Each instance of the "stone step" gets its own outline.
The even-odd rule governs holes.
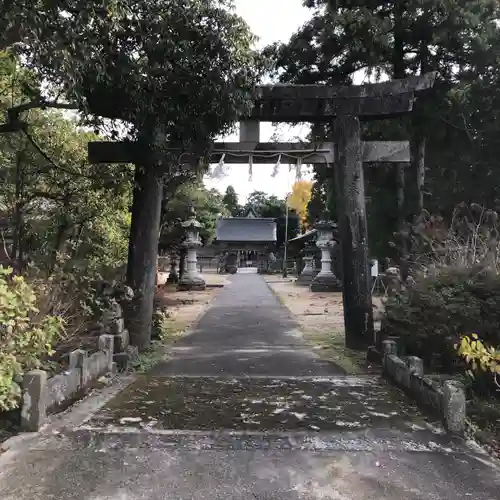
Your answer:
[[[257,377],[247,378],[212,377],[161,377],[145,376],[140,378],[104,406],[88,423],[91,428],[122,428],[155,431],[209,431],[268,432],[329,432],[345,430],[388,429],[394,428],[407,429],[413,425],[425,429],[428,421],[404,395],[381,380],[371,377],[310,377],[276,378]]]
[[[104,428],[93,426],[87,423],[72,431],[67,432],[61,437],[69,439],[77,446],[101,445],[106,447],[168,449],[203,450],[242,450],[332,452],[391,452],[460,453],[470,451],[459,438],[449,436],[430,424],[421,428],[393,429],[359,430],[348,430],[316,433],[308,432],[280,432],[206,431],[172,431],[157,429],[138,429],[120,426]]]

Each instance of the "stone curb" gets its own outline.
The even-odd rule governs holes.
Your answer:
[[[424,374],[424,365],[422,359],[414,356],[404,357],[399,357],[397,353],[397,343],[392,340],[386,340],[382,342],[383,348],[383,372],[399,387],[409,394],[419,403],[434,410],[443,420],[444,426],[449,432],[462,435],[466,426],[466,397],[464,385],[455,380],[436,380]]]
[[[99,350],[89,356],[87,351],[79,349],[70,353],[68,370],[62,373],[49,378],[47,372],[43,370],[33,370],[24,374],[22,382],[21,423],[21,430],[31,432],[37,432],[45,423],[49,414],[71,402],[86,390],[100,377],[108,373],[116,371],[116,365],[113,360],[114,340],[113,335],[101,335],[98,342]]]

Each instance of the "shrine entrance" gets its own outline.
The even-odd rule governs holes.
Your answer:
[[[325,163],[330,166],[337,190],[339,235],[341,249],[345,337],[347,347],[363,349],[373,341],[373,322],[364,184],[363,165],[377,162],[408,163],[410,159],[408,142],[362,142],[361,121],[391,118],[410,112],[418,94],[433,86],[435,74],[427,74],[388,82],[346,87],[334,87],[323,85],[264,85],[256,89],[255,105],[249,115],[241,118],[240,143],[214,143],[210,158],[211,163],[223,162],[234,163],[266,163],[275,164],[283,155],[288,163]],[[136,260],[144,263],[141,276],[133,277],[140,285],[130,284],[145,291],[137,297],[148,314],[141,314],[141,321],[131,327],[132,338],[135,328],[149,328],[151,322],[155,269],[161,190],[157,188],[162,176],[154,173],[154,164],[144,169],[145,151],[136,143],[90,142],[89,147],[89,160],[94,163],[103,162],[125,162],[143,166],[136,177],[138,184],[138,200],[133,200],[138,212],[131,226],[144,225],[149,228],[147,241],[143,239],[130,242],[142,250],[135,255]],[[334,142],[322,143],[260,143],[259,126],[260,121],[288,123],[306,122],[332,124]],[[193,153],[185,152],[180,145],[171,144],[168,149],[171,154],[178,152],[188,164],[197,165],[200,159]],[[324,249],[328,246],[325,237],[330,231],[328,221],[320,221]],[[328,259],[326,249],[322,254],[326,270]],[[140,231],[132,237],[143,238]],[[151,213],[159,215],[151,219]],[[98,109],[93,112],[103,115]]]

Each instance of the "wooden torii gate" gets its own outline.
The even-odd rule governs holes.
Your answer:
[[[228,163],[248,163],[250,156],[257,155],[260,163],[276,163],[276,154],[289,153],[293,157],[307,157],[306,163],[330,163],[334,165],[339,211],[338,215],[341,241],[344,291],[343,296],[346,345],[352,348],[365,348],[373,339],[373,325],[364,186],[363,163],[393,162],[406,163],[410,160],[408,142],[361,142],[361,121],[392,118],[411,111],[417,94],[432,87],[434,82],[434,73],[381,83],[346,87],[315,85],[266,85],[257,88],[255,105],[250,116],[242,117],[243,121],[239,143],[214,143],[211,160],[217,163],[224,153]],[[319,144],[285,143],[260,143],[258,130],[260,121],[296,123],[300,122],[323,123],[334,123],[334,142]],[[144,165],[145,153],[136,142],[90,142],[89,147],[89,161],[93,163],[105,163],[116,162]],[[157,212],[158,202],[143,195],[140,203],[151,203],[152,209],[149,213]],[[98,114],[112,118],[119,118],[116,114],[93,110]],[[157,251],[152,249],[148,254],[148,263]],[[169,151],[176,152],[173,144]]]

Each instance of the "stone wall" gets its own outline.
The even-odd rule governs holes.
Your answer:
[[[415,356],[399,357],[397,351],[397,342],[389,340],[382,341],[383,349],[383,371],[393,382],[425,407],[430,408],[442,418],[446,429],[454,433],[461,434],[465,431],[466,411],[466,397],[465,390],[462,384],[456,380],[439,377],[434,378],[424,375],[424,365],[422,359]]]
[[[22,384],[21,428],[25,431],[38,431],[46,421],[48,415],[70,404],[79,397],[102,376],[116,370],[116,366],[113,360],[114,342],[113,336],[104,334],[99,337],[99,350],[91,355],[85,350],[76,350],[70,353],[68,369],[64,372],[49,378],[47,372],[42,370],[34,370],[24,374]]]
[[[107,334],[112,335],[114,340],[114,351],[113,360],[116,362],[118,370],[122,371],[126,369],[131,361],[137,357],[138,353],[137,347],[130,345],[129,332],[125,327],[124,318],[124,312],[122,307],[116,302],[110,309],[104,312],[103,317],[103,331]]]

